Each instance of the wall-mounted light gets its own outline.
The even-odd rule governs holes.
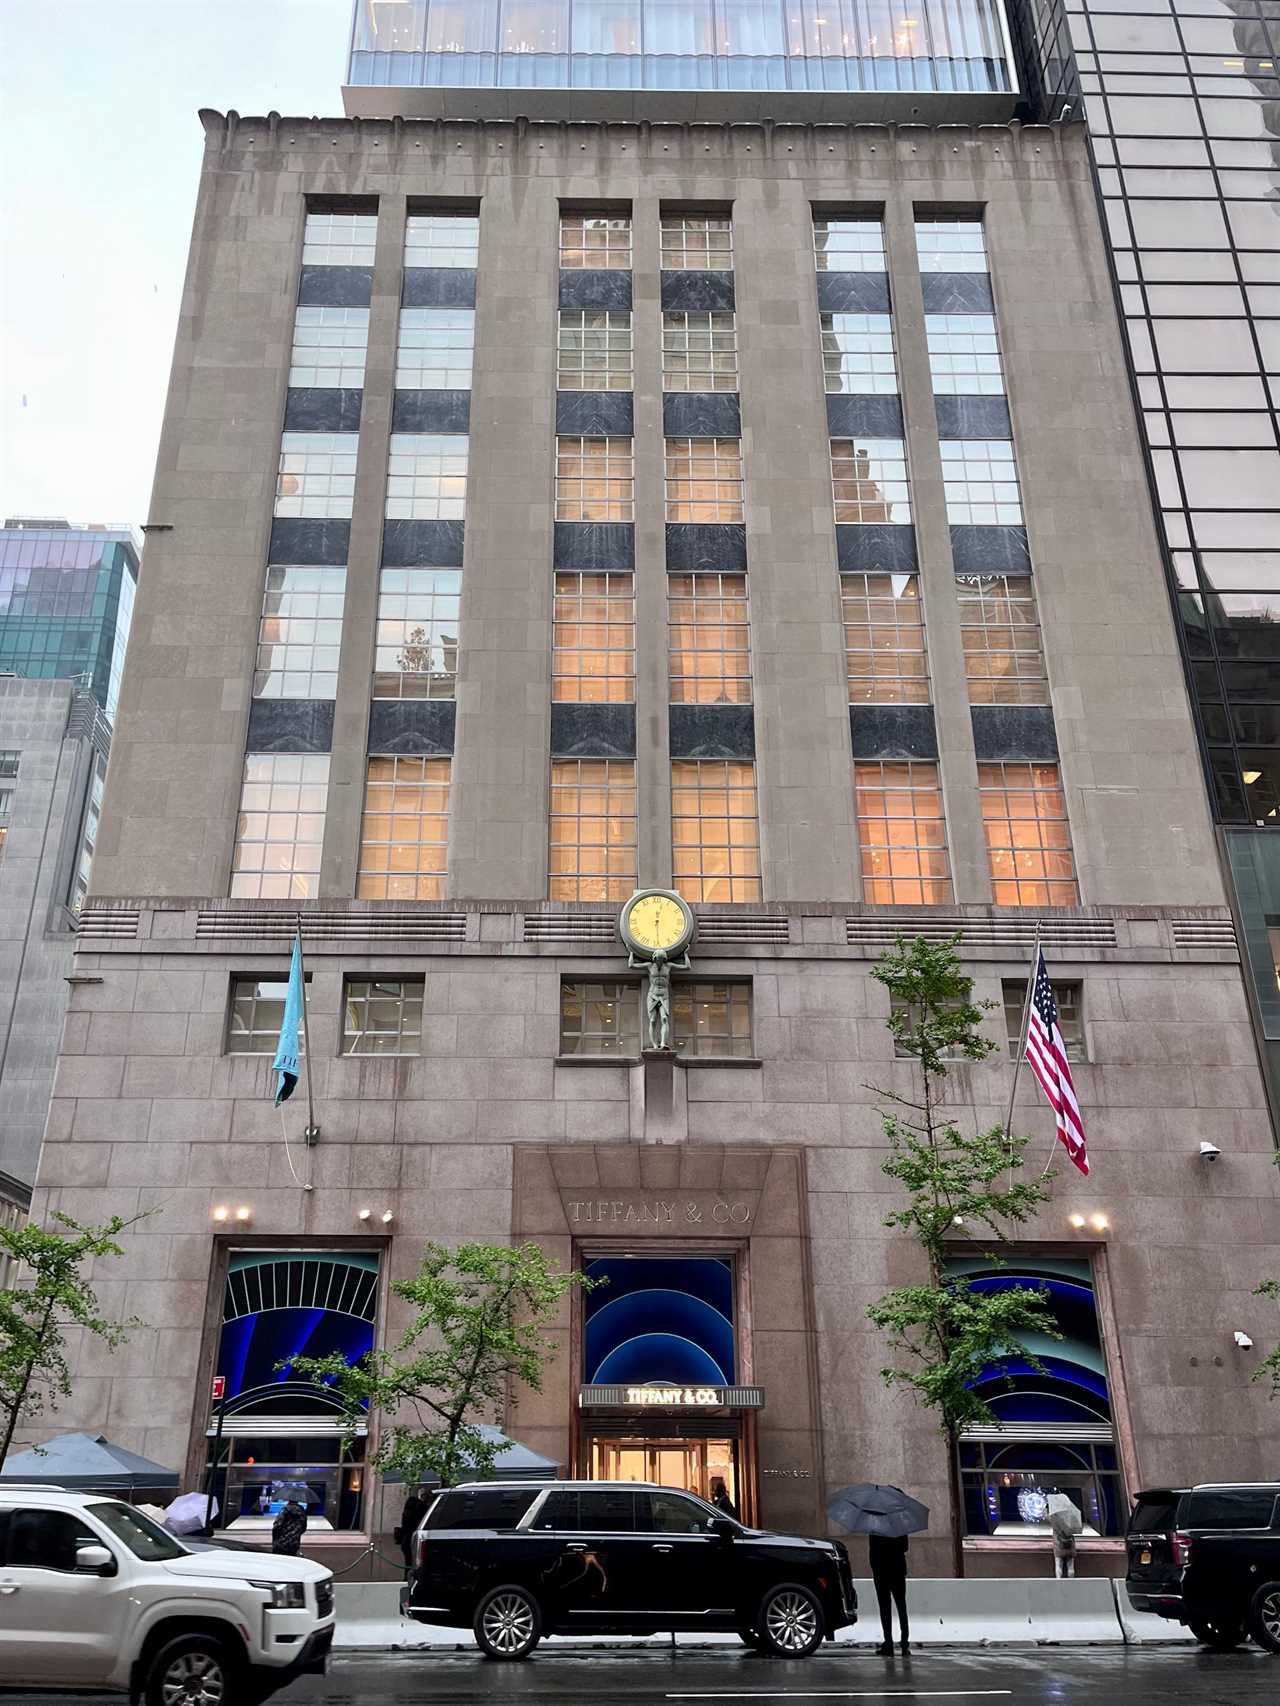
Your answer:
[[[1069,1217],[1069,1222],[1072,1227],[1076,1229],[1082,1229],[1086,1224],[1085,1218],[1082,1214],[1076,1213],[1072,1213]]]
[[[225,1206],[216,1206],[212,1211],[212,1219],[217,1223],[224,1223],[228,1219],[229,1211]]]
[[[1236,1330],[1233,1334],[1234,1341],[1237,1347],[1243,1349],[1253,1348],[1253,1342],[1250,1336],[1246,1333],[1240,1330]]]
[[[381,1217],[383,1225],[390,1225],[394,1218],[392,1210],[385,1210]]]
[[[1107,1216],[1100,1214],[1094,1214],[1091,1219],[1091,1224],[1094,1229],[1100,1232],[1108,1230],[1109,1222]]]
[[[237,1222],[243,1224],[248,1222],[251,1218],[252,1210],[247,1206],[241,1206],[236,1209],[235,1218]]]
[[[372,1211],[368,1208],[363,1208],[358,1213],[358,1219],[362,1222],[367,1222],[371,1219]]]

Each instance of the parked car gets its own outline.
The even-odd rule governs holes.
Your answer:
[[[856,1621],[856,1599],[847,1549],[840,1542],[776,1534],[747,1527],[696,1496],[649,1483],[557,1482],[472,1483],[444,1491],[433,1502],[415,1535],[413,1567],[401,1600],[404,1613],[417,1622],[471,1628],[481,1649],[496,1660],[527,1658],[544,1634],[639,1634],[688,1629],[735,1631],[748,1646],[790,1658],[808,1657],[839,1629]]]
[[[6,1686],[119,1692],[151,1706],[198,1700],[235,1706],[263,1700],[299,1675],[323,1673],[334,1629],[332,1572],[312,1560],[216,1548],[194,1551],[144,1514],[116,1500],[40,1486],[4,1485],[0,1493],[0,1645]]]
[[[1267,1650],[1280,1653],[1280,1482],[1240,1484],[1207,1484],[1188,1489],[1151,1489],[1138,1494],[1127,1531],[1128,1568],[1126,1583],[1133,1607],[1185,1624],[1199,1640],[1218,1651],[1240,1646],[1247,1634]]]

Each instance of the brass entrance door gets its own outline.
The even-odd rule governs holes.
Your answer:
[[[595,1438],[591,1443],[591,1478],[614,1481],[648,1481],[711,1498],[714,1481],[723,1480],[730,1498],[738,1504],[737,1441],[726,1439],[663,1440]]]

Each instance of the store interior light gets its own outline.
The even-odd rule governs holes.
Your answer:
[[[1242,772],[1242,776],[1243,780],[1246,785],[1252,785],[1258,781],[1262,774],[1261,770],[1246,770]]]

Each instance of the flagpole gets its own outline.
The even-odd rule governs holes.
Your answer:
[[[304,1046],[306,1057],[306,1083],[308,1110],[308,1124],[304,1134],[307,1147],[313,1148],[320,1134],[315,1120],[311,1074],[312,1060],[306,994],[306,978],[302,944],[302,916],[300,912],[296,914],[296,925],[299,965]]]
[[[1030,1007],[1038,965],[1041,924],[1041,920],[1037,917],[1032,949],[1031,967],[1025,984],[1024,999],[1019,1030],[1018,1047],[1005,1124],[1006,1142],[1010,1155],[1009,1178],[1009,1189],[1013,1184],[1012,1141],[1012,1122],[1021,1067],[1024,1056]]]

